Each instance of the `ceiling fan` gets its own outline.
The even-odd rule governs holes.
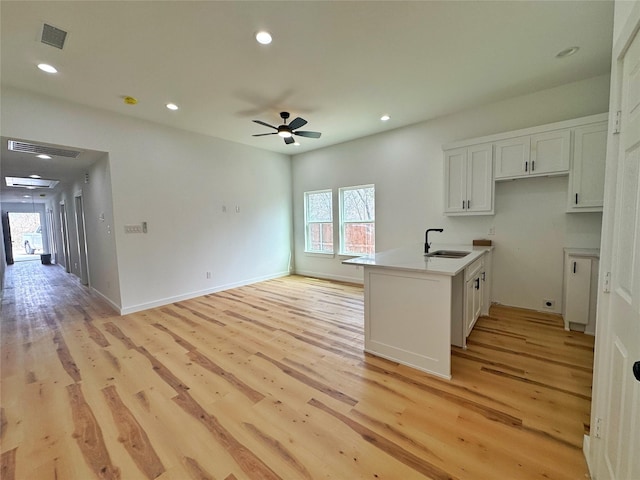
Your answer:
[[[296,131],[297,129],[302,127],[307,124],[307,121],[299,117],[294,118],[288,125],[287,120],[290,116],[290,112],[281,112],[279,116],[283,119],[283,124],[276,127],[274,126],[259,120],[253,120],[253,122],[275,129],[275,132],[260,134],[255,134],[252,136],[259,136],[272,135],[276,134],[283,137],[285,143],[290,144],[294,143],[293,135],[311,138],[318,138],[321,136],[321,132],[307,131]]]

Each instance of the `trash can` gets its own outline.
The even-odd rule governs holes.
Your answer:
[[[50,265],[51,263],[51,254],[41,254],[41,263],[44,265]]]

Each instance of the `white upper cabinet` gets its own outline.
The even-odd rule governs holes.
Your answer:
[[[493,214],[493,205],[492,144],[485,144],[444,151],[445,191],[445,215],[488,215]]]
[[[587,212],[602,211],[603,207],[606,148],[607,142],[607,121],[597,124],[576,128],[574,132],[573,149],[573,162],[569,177],[568,199],[567,212]]]
[[[520,177],[527,174],[530,157],[530,136],[506,139],[495,143],[495,178],[513,178]]]
[[[531,152],[529,170],[529,175],[538,175],[559,174],[568,173],[570,161],[570,129],[553,131],[531,136]]]
[[[570,150],[570,130],[566,129],[507,139],[495,142],[495,154],[496,166],[495,179],[510,179],[534,176],[567,174],[569,170]]]

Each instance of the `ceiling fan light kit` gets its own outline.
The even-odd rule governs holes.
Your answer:
[[[292,137],[295,135],[310,138],[320,138],[321,134],[320,132],[308,131],[304,131],[296,130],[307,124],[307,121],[299,117],[294,118],[288,125],[287,121],[290,116],[290,112],[281,112],[280,117],[282,118],[283,124],[276,127],[260,120],[252,120],[256,123],[277,130],[274,132],[259,134],[255,134],[252,136],[259,136],[274,135],[276,134],[283,138],[286,144],[293,144],[297,143]]]

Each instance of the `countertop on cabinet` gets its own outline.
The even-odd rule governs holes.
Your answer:
[[[568,247],[564,248],[565,253],[573,256],[590,257],[594,257],[599,258],[600,254],[600,249],[596,248],[575,248]]]
[[[460,259],[428,257],[424,253],[424,244],[416,244],[369,255],[344,260],[342,264],[376,267],[452,276],[456,275],[488,251],[492,250],[494,246],[482,246],[447,244],[435,244],[430,247],[430,251],[447,250],[466,251],[470,254]]]

